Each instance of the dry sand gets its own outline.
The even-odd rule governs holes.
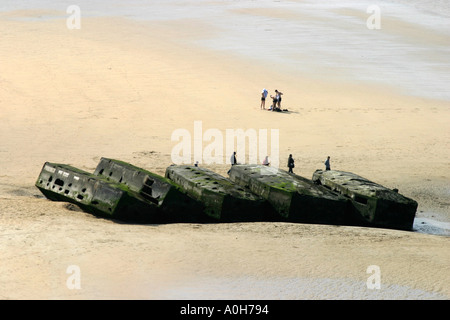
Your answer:
[[[309,178],[330,154],[333,168],[351,171],[392,188],[399,188],[401,193],[419,201],[418,215],[448,222],[449,213],[450,103],[399,95],[389,88],[339,81],[323,81],[290,72],[288,67],[259,64],[241,57],[195,47],[191,42],[198,34],[214,36],[215,30],[205,29],[201,23],[147,23],[143,29],[141,23],[109,18],[84,18],[81,30],[67,30],[64,19],[23,21],[19,18],[53,13],[20,11],[0,15],[0,169],[0,299],[189,299],[194,298],[265,299],[448,299],[450,295],[449,237],[393,230],[279,223],[219,224],[129,225],[96,218],[63,203],[53,203],[42,197],[33,185],[45,161],[64,163],[92,172],[102,156],[124,160],[161,174],[171,162],[171,132],[182,127],[192,132],[195,119],[202,121],[204,131],[209,128],[280,129],[280,160],[282,168],[290,152],[296,160],[296,173]],[[285,91],[283,103],[289,114],[260,111],[259,94],[263,87]],[[366,287],[367,268],[375,264],[381,269],[381,290],[371,290]],[[79,266],[81,271],[81,289],[68,290],[66,269],[71,265]],[[225,175],[229,165],[215,164],[207,167]]]

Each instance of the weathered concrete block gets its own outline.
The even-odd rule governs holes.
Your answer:
[[[417,202],[404,196],[393,190],[387,188],[355,174],[348,172],[332,170],[325,171],[321,170],[315,170],[312,180],[350,199],[353,206],[354,212],[361,216],[369,225],[397,229],[411,230],[413,225],[416,212],[418,206]]]
[[[43,167],[35,185],[48,199],[55,201],[61,201],[73,203],[77,205],[86,212],[105,217],[128,221],[151,222],[156,222],[160,221],[160,216],[159,211],[156,205],[147,201],[136,193],[125,187],[102,179],[89,173],[68,165],[46,162]]]
[[[254,193],[261,196],[269,202],[277,213],[285,220],[293,222],[338,224],[355,224],[357,223],[350,214],[348,210],[348,201],[343,197],[323,187],[316,185],[310,180],[294,174],[290,174],[280,169],[259,165],[236,165],[231,167],[230,176],[230,180],[242,186],[247,187]]]
[[[204,211],[206,215],[217,221],[225,222],[236,221],[265,221],[269,218],[271,213],[265,200],[259,196],[252,193],[247,189],[236,185],[226,178],[218,174],[204,168],[186,165],[184,166],[172,165],[167,168],[165,176],[179,185],[192,197],[202,202],[205,206]]]
[[[129,188],[140,195],[145,199],[155,204],[162,212],[162,216],[163,222],[201,222],[204,218],[202,213],[203,205],[198,201],[190,197],[183,191],[181,187],[172,181],[142,168],[137,167],[129,163],[118,160],[106,158],[101,158],[93,174],[102,177],[109,181],[122,184]]]

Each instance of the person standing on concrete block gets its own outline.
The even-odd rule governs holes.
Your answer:
[[[324,162],[326,169],[327,170],[331,170],[330,165],[330,156],[328,156],[326,161]]]
[[[236,164],[237,164],[236,153],[237,152],[233,152],[233,153],[230,159],[231,165],[232,166]],[[230,167],[230,170],[226,173],[229,174],[231,170],[231,169]]]
[[[266,156],[262,163],[262,165],[269,166],[270,166],[270,162],[269,161],[268,156]]]

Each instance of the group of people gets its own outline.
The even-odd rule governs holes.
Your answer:
[[[284,94],[276,89],[275,91],[275,95],[270,95],[270,97],[273,101],[271,107],[267,110],[276,111],[281,111],[281,105],[282,97],[280,97]],[[261,93],[261,104],[260,109],[262,110],[266,110],[265,106],[265,102],[268,95],[268,91],[264,88]]]
[[[289,154],[287,166],[289,168],[288,172],[291,173],[293,173],[293,169],[295,166],[295,162],[292,156],[292,154]],[[325,166],[325,170],[331,170],[330,157],[329,155],[324,163]],[[237,161],[236,156],[236,152],[233,152],[233,153],[230,160],[232,166],[236,164],[238,164]],[[268,156],[266,156],[261,165],[270,166],[270,164]],[[230,173],[231,169],[228,171],[228,175]]]

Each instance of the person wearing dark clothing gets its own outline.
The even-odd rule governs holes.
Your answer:
[[[330,156],[328,156],[326,161],[324,162],[326,169],[327,170],[331,170],[330,167]]]
[[[291,170],[295,167],[294,163],[294,159],[292,158],[292,154],[290,154],[288,159],[288,163],[289,173],[293,173],[293,170]]]
[[[265,88],[262,90],[261,97],[261,104],[260,108],[265,110],[265,100],[267,96],[268,92]]]
[[[236,153],[237,152],[233,152],[233,153],[230,159],[231,165],[232,166],[236,164],[237,164]],[[228,174],[230,174],[231,168],[230,169],[227,173]]]
[[[237,164],[236,153],[237,152],[233,152],[233,154],[230,159],[230,161],[232,166],[236,164]]]
[[[276,94],[277,101],[277,105],[278,109],[282,110],[281,109],[281,102],[283,93],[277,90],[275,90]]]

